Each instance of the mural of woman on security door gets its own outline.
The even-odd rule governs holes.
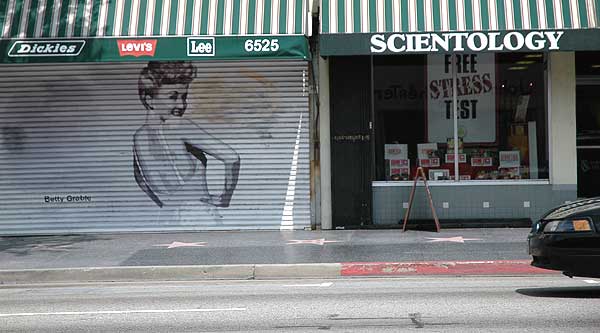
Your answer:
[[[220,224],[222,218],[217,207],[228,207],[238,180],[240,165],[240,158],[237,152],[225,143],[209,134],[196,123],[186,117],[188,90],[191,83],[196,76],[196,69],[191,62],[177,61],[175,62],[150,62],[140,73],[138,83],[139,99],[147,111],[146,121],[135,133],[133,139],[133,163],[135,180],[139,186],[160,208],[160,220],[173,222],[204,221]],[[222,194],[210,194],[206,179],[207,159],[205,153],[224,163],[224,181]]]

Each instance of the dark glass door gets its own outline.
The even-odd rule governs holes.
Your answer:
[[[332,210],[334,227],[354,228],[371,224],[372,218],[372,192],[371,188],[372,172],[372,126],[371,113],[372,109],[371,76],[371,64],[370,57],[337,57],[330,60],[331,137],[332,161]]]

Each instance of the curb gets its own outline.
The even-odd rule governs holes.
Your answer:
[[[37,269],[13,270],[0,270],[0,284],[54,283],[75,282],[120,282],[143,281],[178,281],[224,279],[236,279],[241,280],[252,279],[254,274],[254,265],[224,265],[220,266],[212,265],[210,266],[138,266],[77,268]]]
[[[341,277],[342,264],[338,263],[319,263],[317,264],[269,264],[255,265],[255,272],[254,279],[267,279],[290,278],[337,278]]]
[[[234,265],[207,265],[185,266],[130,266],[108,267],[76,268],[36,269],[12,270],[0,270],[0,285],[40,283],[98,282],[164,281],[226,280],[244,280],[290,278],[336,278],[341,276],[341,264],[278,264]]]
[[[343,263],[275,264],[219,265],[175,266],[131,266],[76,268],[36,269],[12,270],[0,270],[0,285],[7,285],[41,283],[106,282],[161,281],[233,280],[258,280],[296,278],[318,278],[371,277],[443,275],[511,275],[556,274],[560,273],[530,266],[530,262],[526,260],[504,261],[441,261],[419,262],[399,262]]]

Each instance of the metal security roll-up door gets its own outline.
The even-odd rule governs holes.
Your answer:
[[[266,229],[302,229],[310,226],[307,61],[271,60],[267,61],[213,61],[166,63],[12,64],[0,65],[0,235],[79,233],[90,232]]]

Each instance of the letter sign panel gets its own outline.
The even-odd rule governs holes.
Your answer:
[[[494,54],[464,54],[456,55],[457,63],[456,73],[457,115],[458,121],[459,135],[465,143],[483,143],[496,141],[495,78]],[[427,71],[427,108],[428,142],[444,142],[453,137],[453,100],[452,55],[430,55],[426,58],[428,62]]]

